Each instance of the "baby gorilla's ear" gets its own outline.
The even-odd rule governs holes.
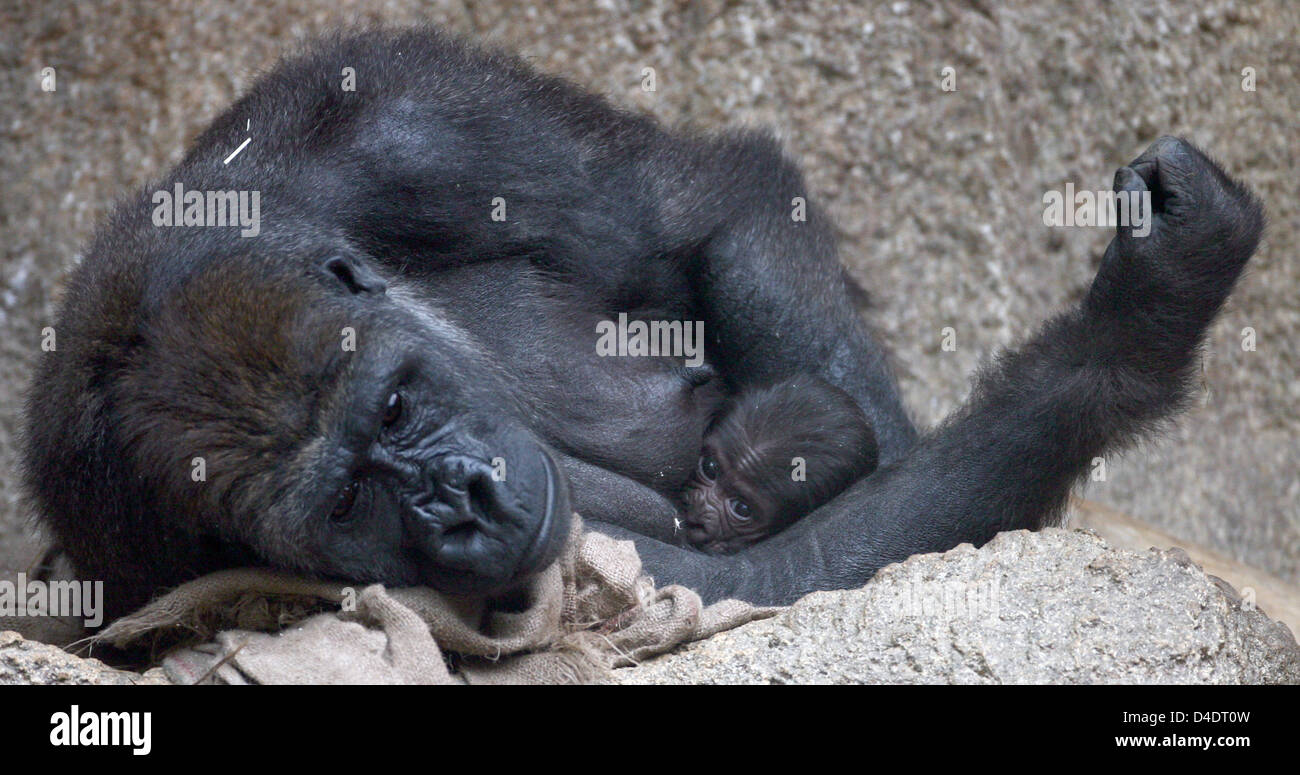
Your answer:
[[[321,267],[353,294],[385,294],[387,286],[383,278],[361,259],[348,253],[336,253],[328,256],[321,262]]]

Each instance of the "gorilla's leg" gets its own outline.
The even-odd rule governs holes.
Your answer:
[[[1198,345],[1257,244],[1263,227],[1262,209],[1249,193],[1197,150],[1179,139],[1163,138],[1115,176],[1118,191],[1151,191],[1154,213],[1151,234],[1142,238],[1121,227],[1083,304],[1053,320],[1017,352],[1004,355],[981,373],[968,404],[896,460],[785,532],[731,558],[688,555],[673,547],[638,538],[638,547],[650,573],[662,582],[685,583],[711,599],[735,597],[762,603],[788,603],[809,591],[859,586],[883,566],[921,552],[946,550],[962,542],[981,544],[1003,529],[1038,528],[1058,515],[1070,488],[1095,457],[1124,444],[1178,410],[1191,382]],[[756,350],[765,358],[802,357],[797,348],[769,342],[776,332],[818,354],[839,356],[831,337],[844,335],[847,322],[821,328],[796,311],[800,292],[815,296],[807,277],[825,277],[804,254],[782,254],[752,242],[713,255],[722,265],[708,269],[711,294],[742,304],[748,314],[772,304],[766,328],[744,333],[738,323],[727,332],[741,338],[732,351],[746,359]],[[797,288],[782,300],[778,287],[754,281],[768,273]],[[831,371],[856,373],[850,362]],[[790,277],[786,264],[799,267],[798,277]],[[778,245],[791,245],[777,232]]]

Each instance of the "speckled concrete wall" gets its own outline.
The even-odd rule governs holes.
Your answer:
[[[1287,0],[1185,3],[1153,0],[1113,7],[1087,2],[674,2],[668,0],[526,3],[266,0],[255,3],[11,0],[0,7],[0,417],[0,573],[21,571],[32,555],[33,531],[19,503],[14,465],[19,398],[63,272],[115,195],[164,171],[208,120],[280,52],[311,33],[355,23],[432,21],[520,50],[538,65],[674,123],[770,125],[778,131],[843,229],[843,260],[875,297],[874,320],[895,349],[906,395],[920,422],[932,423],[962,400],[972,368],[996,348],[1022,339],[1045,315],[1081,294],[1110,235],[1099,229],[1047,229],[1040,218],[1042,193],[1072,180],[1078,188],[1108,188],[1112,172],[1162,132],[1180,133],[1207,147],[1262,195],[1272,220],[1266,241],[1210,340],[1203,400],[1172,433],[1109,463],[1109,481],[1091,485],[1086,495],[1300,583],[1300,484],[1296,476],[1299,382],[1300,288],[1295,248],[1300,227],[1300,176],[1296,168],[1300,111],[1300,5]],[[57,92],[41,92],[38,74],[43,66],[57,67]],[[1258,350],[1245,353],[1238,343],[1243,326],[1257,330]],[[957,351],[940,350],[940,329],[955,328]],[[641,91],[641,70],[656,68],[657,91]],[[954,67],[956,91],[941,89],[940,70]],[[1256,91],[1240,88],[1244,67],[1256,69]]]

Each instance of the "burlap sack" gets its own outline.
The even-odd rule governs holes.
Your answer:
[[[94,640],[125,648],[184,639],[196,644],[173,649],[161,660],[170,679],[178,683],[344,684],[557,683],[596,683],[611,680],[609,671],[776,612],[737,601],[726,601],[705,607],[696,592],[676,585],[659,588],[644,574],[633,543],[583,531],[577,517],[563,557],[529,583],[521,611],[491,610],[480,601],[451,598],[426,588],[387,589],[377,584],[362,589],[257,569],[225,570],[182,585],[106,628]]]

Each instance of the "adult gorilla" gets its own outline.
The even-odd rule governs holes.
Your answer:
[[[1164,137],[1115,176],[1118,191],[1151,191],[1155,221],[1148,237],[1120,228],[1084,301],[983,372],[968,405],[921,438],[907,419],[882,353],[848,301],[827,219],[814,207],[795,221],[791,201],[808,194],[800,174],[765,134],[677,135],[511,59],[464,46],[430,30],[338,37],[280,65],[211,125],[172,174],[120,205],[71,277],[56,329],[58,349],[43,356],[27,406],[26,479],[45,518],[82,576],[108,581],[110,616],[129,611],[160,589],[222,566],[257,563],[349,579],[481,595],[503,592],[556,557],[572,505],[594,528],[632,536],[656,580],[687,584],[706,596],[785,604],[810,591],[858,586],[888,562],[1051,522],[1088,462],[1176,411],[1187,388],[1201,338],[1258,242],[1263,214],[1251,195],[1190,144]],[[878,436],[882,467],[790,529],[735,556],[708,556],[672,544],[674,501],[695,462],[706,421],[726,392],[802,373],[818,374],[859,400]],[[636,319],[704,321],[709,368],[687,368],[680,357],[599,357],[595,324],[624,312]],[[155,191],[260,191],[260,235],[244,239],[238,226],[157,226]],[[347,67],[355,68],[356,91],[341,88]],[[202,204],[184,221],[205,224]]]

